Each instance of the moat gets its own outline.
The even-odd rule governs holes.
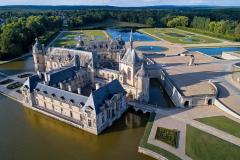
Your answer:
[[[73,159],[110,159],[124,159],[128,160],[137,159],[143,159],[145,160],[152,159],[138,153],[137,149],[140,140],[143,135],[146,123],[148,119],[149,115],[141,112],[136,112],[132,110],[128,110],[121,119],[115,122],[113,126],[104,131],[100,136],[96,136],[70,126],[33,111],[24,107],[20,104],[4,96],[0,95],[0,104],[1,102],[0,111],[0,136],[5,138],[0,139],[0,153],[5,153],[0,155],[0,159],[64,159],[68,158]],[[33,71],[32,58],[28,57],[27,59],[18,61],[3,65],[0,68],[0,72],[8,74],[14,74],[25,71]],[[172,106],[171,102],[165,100],[166,98],[163,91],[160,87],[158,81],[152,79],[150,90],[150,99],[155,104],[166,106]]]

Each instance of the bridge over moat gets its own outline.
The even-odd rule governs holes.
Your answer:
[[[128,105],[134,109],[136,111],[142,111],[144,114],[149,113],[161,113],[163,115],[169,115],[176,112],[176,111],[183,110],[180,108],[171,108],[163,106],[154,105],[148,104],[144,104],[134,101],[130,101],[132,102],[128,102]]]

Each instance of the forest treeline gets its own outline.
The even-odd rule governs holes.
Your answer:
[[[152,9],[154,8],[130,9],[126,8],[122,9],[118,8],[119,9],[109,7],[105,8],[99,8],[64,10],[42,10],[38,8],[37,10],[31,9],[15,9],[17,8],[4,9],[0,11],[0,18],[6,22],[0,26],[0,59],[9,59],[20,55],[27,52],[34,41],[35,37],[42,37],[46,41],[59,30],[63,28],[64,21],[66,21],[68,29],[83,28],[89,24],[96,23],[100,23],[110,19],[123,22],[139,23],[154,27],[180,27],[184,29],[191,29],[197,32],[201,32],[205,34],[214,35],[236,41],[240,41],[240,8],[200,8],[194,9],[194,7],[190,7],[190,9],[176,7],[172,8]]]

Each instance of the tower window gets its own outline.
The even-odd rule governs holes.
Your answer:
[[[92,127],[92,123],[91,120],[88,120],[88,126],[91,127]]]
[[[131,69],[129,67],[128,70],[127,74],[128,80],[131,80]]]

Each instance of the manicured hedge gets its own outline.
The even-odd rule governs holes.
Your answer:
[[[6,79],[6,80],[0,82],[0,85],[5,85],[10,83],[14,81],[15,80],[10,79]]]
[[[11,89],[10,90],[18,88],[22,86],[23,84],[20,82],[17,82],[13,83],[7,86],[7,89]]]
[[[178,146],[179,135],[179,131],[174,129],[169,129],[161,127],[158,127],[157,130],[155,137],[155,139],[159,140],[168,144],[172,146],[177,148]]]

